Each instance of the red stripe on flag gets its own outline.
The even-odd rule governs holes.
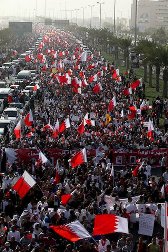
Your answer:
[[[23,177],[21,177],[12,188],[17,192],[20,197],[20,198],[24,198],[24,197],[28,192],[31,188],[31,186],[27,183],[26,182]]]

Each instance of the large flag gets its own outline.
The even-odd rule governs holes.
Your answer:
[[[87,162],[86,148],[85,150],[85,148],[75,154],[73,156],[69,161],[69,165],[70,164],[72,168],[74,168],[86,162]]]
[[[91,236],[81,223],[79,221],[75,221],[70,223],[69,224],[57,226],[50,226],[51,229],[56,233],[66,239],[72,242],[76,242],[82,239],[91,238]]]
[[[93,234],[94,236],[98,235],[102,235],[119,232],[128,234],[128,219],[126,218],[121,217],[111,214],[104,214],[100,215],[96,215],[95,217],[94,224]]]
[[[65,119],[59,127],[59,133],[65,132],[64,131],[68,128],[70,128],[70,121],[68,117],[67,119]]]
[[[30,109],[29,113],[25,116],[24,121],[25,125],[29,127],[32,126],[33,122],[33,115],[31,109]]]
[[[29,191],[36,183],[36,182],[26,170],[23,174],[17,181],[13,186],[12,189],[16,191],[20,197],[21,199],[25,197],[25,196]]]
[[[20,139],[21,137],[21,120],[19,120],[19,121],[14,129],[14,132],[16,139]]]

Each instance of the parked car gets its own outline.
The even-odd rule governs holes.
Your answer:
[[[11,120],[7,119],[0,119],[0,136],[2,136],[7,133],[8,129],[11,133],[15,125],[12,121],[11,123]]]
[[[20,117],[20,114],[18,109],[14,107],[12,108],[9,107],[5,109],[4,110],[1,118],[8,119],[12,121],[16,122],[18,117]]]

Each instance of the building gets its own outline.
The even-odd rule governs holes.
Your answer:
[[[140,32],[143,32],[152,28],[158,29],[162,27],[168,29],[168,1],[166,0],[137,0],[138,2],[137,24],[137,26]],[[133,3],[131,9],[131,20],[130,25],[131,29],[134,29],[135,25],[135,12],[136,0],[133,0]]]

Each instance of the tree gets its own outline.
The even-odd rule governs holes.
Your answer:
[[[153,67],[156,63],[156,57],[159,55],[156,55],[156,44],[153,42],[146,40],[141,40],[138,44],[136,48],[136,51],[143,55],[143,61],[142,63],[144,67],[144,81],[147,81],[147,66],[149,69],[149,86],[152,87],[152,81]]]
[[[123,50],[124,58],[126,69],[129,69],[129,51],[132,41],[130,38],[120,38],[118,41],[121,49]]]
[[[160,53],[161,53],[161,57],[163,66],[163,97],[167,98],[168,96],[168,48],[166,47],[162,47],[162,49]]]

